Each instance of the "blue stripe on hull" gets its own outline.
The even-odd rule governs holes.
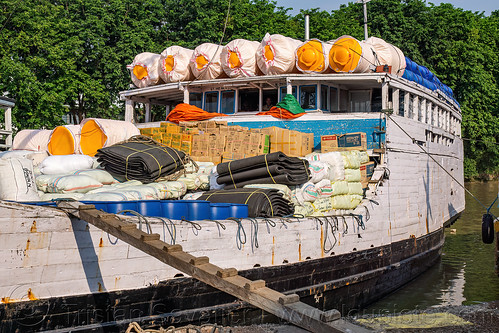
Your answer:
[[[227,125],[237,125],[250,128],[264,128],[273,126],[308,133],[314,133],[314,143],[315,149],[320,149],[321,135],[343,134],[357,132],[365,132],[367,136],[367,149],[381,148],[380,144],[385,142],[385,119],[332,119],[330,120],[304,120],[280,121],[282,120],[260,122],[234,121],[229,121]]]

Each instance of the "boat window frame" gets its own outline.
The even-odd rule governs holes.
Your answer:
[[[281,102],[286,94],[287,94],[287,86],[285,85],[281,85],[283,86],[279,86],[278,93],[278,98],[279,102]],[[296,85],[292,85],[292,91],[295,90],[295,91],[296,92],[291,94],[298,100],[298,86]],[[281,91],[284,90],[284,93]]]
[[[329,91],[328,96],[329,112],[332,113],[339,113],[340,111],[340,89],[338,86],[334,85],[328,85],[328,89]],[[336,97],[335,96],[336,102],[336,104],[333,109],[331,99],[332,95],[331,90],[332,88],[333,90],[334,88]]]
[[[207,112],[214,113],[218,113],[220,109],[220,101],[221,103],[220,96],[220,91],[218,90],[211,90],[209,91],[205,91],[204,94],[203,103],[203,107],[202,109]],[[216,109],[215,111],[208,111],[206,105],[207,105],[206,100],[207,96],[211,93],[216,93],[217,98]]]
[[[372,89],[349,89],[348,92],[348,98],[349,112],[353,113],[357,113],[370,112],[371,109],[372,111]],[[368,110],[364,111],[357,111],[353,109],[352,105],[353,101],[352,97],[352,93],[356,93],[357,92],[368,92],[369,96],[367,100],[369,102],[369,106]]]
[[[302,108],[306,111],[314,111],[319,110],[317,103],[318,101],[317,91],[318,85],[316,84],[307,84],[305,85],[299,85],[298,88],[298,99],[297,97],[298,102]],[[306,88],[304,87],[313,87],[315,90],[315,108],[303,108],[302,104],[301,103],[301,96],[302,88]]]
[[[320,100],[321,105],[319,106],[319,110],[323,111],[327,111],[330,112],[329,107],[329,94],[330,90],[329,89],[329,85],[320,83],[319,85],[321,97]],[[323,98],[322,93],[322,89],[325,88],[326,90],[326,94],[325,98]],[[325,108],[323,108],[323,104],[325,101]]]
[[[237,113],[236,102],[236,96],[237,92],[235,89],[231,90],[232,89],[227,89],[225,90],[221,90],[220,93],[220,97],[218,113],[226,114],[229,115],[233,115]],[[224,113],[222,109],[222,106],[223,94],[227,92],[231,92],[234,93],[232,107],[233,105],[232,111],[234,112],[230,113]]]
[[[192,105],[196,106],[204,110],[204,92],[194,91],[193,92],[189,92],[189,104]],[[192,104],[192,100],[191,96],[193,95],[200,95],[201,97],[201,106],[199,106]]]

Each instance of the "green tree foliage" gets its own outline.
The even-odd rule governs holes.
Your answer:
[[[131,82],[126,67],[139,52],[159,52],[173,44],[192,48],[204,42],[225,43],[236,38],[261,40],[266,32],[283,34],[302,40],[304,14],[310,14],[311,37],[327,41],[347,34],[363,40],[363,13],[361,4],[351,2],[330,13],[319,9],[303,10],[295,16],[289,15],[289,8],[277,7],[273,0],[106,0],[78,0],[62,2],[47,0],[0,0],[0,90],[18,101],[14,111],[15,126],[22,128],[52,127],[62,123],[62,115],[70,111],[73,118],[78,122],[84,117],[95,116],[120,118],[123,114],[123,105],[118,99],[118,92],[129,88]],[[463,136],[471,140],[465,142],[465,173],[468,178],[484,173],[499,173],[499,126],[497,118],[499,107],[499,10],[488,16],[478,12],[465,11],[448,4],[435,5],[422,0],[375,0],[368,3],[369,34],[382,38],[398,46],[407,56],[436,73],[441,80],[453,89],[456,99],[461,103],[463,114]]]

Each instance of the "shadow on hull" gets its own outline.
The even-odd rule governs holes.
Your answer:
[[[278,318],[266,313],[192,278],[176,278],[147,288],[62,297],[0,305],[0,333],[19,331],[26,332],[51,330],[64,332],[70,331],[123,332],[131,321],[136,321],[144,328],[175,325],[214,323],[232,326],[280,322]],[[337,309],[344,315],[348,315],[390,293],[421,274],[438,261],[444,241],[444,233],[442,229],[416,239],[412,238],[384,246],[335,256],[272,267],[260,267],[238,273],[252,280],[264,279],[269,287],[285,293],[297,293],[302,301],[322,310]]]

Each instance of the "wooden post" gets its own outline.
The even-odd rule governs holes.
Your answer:
[[[393,114],[398,115],[399,115],[399,103],[400,89],[394,89],[392,95],[392,104]]]
[[[183,99],[183,103],[188,104],[189,104],[190,100],[189,91],[188,87],[183,87],[184,98]]]
[[[495,220],[497,221],[494,221],[494,228],[496,233],[496,237],[495,260],[495,272],[498,276],[499,278],[499,220]]]
[[[146,102],[145,104],[144,102],[145,108],[145,122],[150,122],[151,120],[151,107],[150,102]]]
[[[410,110],[410,99],[411,97],[409,92],[404,92],[404,117],[409,118],[410,114],[411,114],[412,110]]]
[[[421,121],[422,123],[426,123],[427,121],[427,109],[426,104],[427,102],[425,98],[422,98],[421,103]]]
[[[263,106],[263,89],[261,85],[260,85],[258,89],[259,91],[259,106],[258,108],[259,112],[262,112]]]
[[[9,149],[12,145],[12,108],[10,107],[8,107],[5,112],[5,117],[4,115],[5,121],[5,129],[6,131],[10,131],[10,134],[7,134],[5,141],[5,144]]]
[[[384,110],[388,109],[389,107],[389,86],[388,82],[384,82],[382,85],[381,92],[381,100],[382,104],[381,108]],[[393,106],[392,107],[393,109]]]
[[[419,120],[420,115],[419,114],[420,110],[419,99],[419,95],[418,97],[417,95],[413,97],[412,109],[412,119],[417,120]]]
[[[316,85],[316,108],[317,110],[321,110],[322,99],[321,92],[321,84],[319,83],[317,84]]]
[[[125,102],[125,121],[134,122],[134,101],[130,99],[126,99]]]
[[[239,108],[239,88],[235,88],[235,98],[234,102],[235,106],[235,113],[238,113],[240,109]]]
[[[286,93],[288,94],[292,94],[292,86],[291,81],[288,77],[286,80]]]
[[[427,109],[426,114],[427,112],[426,123],[428,124],[432,124],[432,112],[433,108],[432,107],[432,102],[428,101],[427,102]]]

